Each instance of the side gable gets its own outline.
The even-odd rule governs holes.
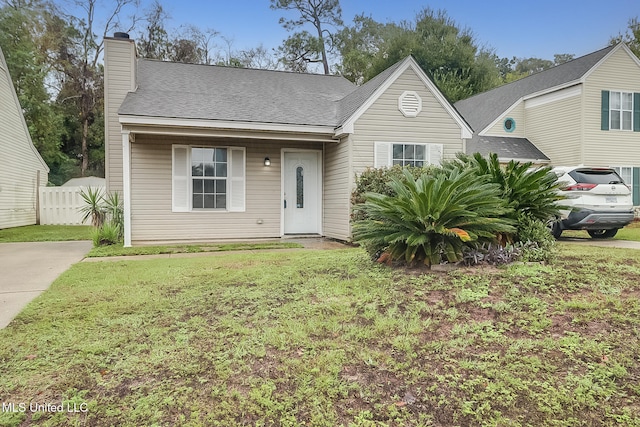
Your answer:
[[[448,101],[436,86],[420,67],[412,57],[407,57],[406,59],[391,67],[380,75],[360,88],[348,97],[343,100],[343,105],[348,103],[358,97],[362,98],[362,94],[365,93],[366,97],[360,100],[359,106],[353,112],[349,112],[347,116],[343,117],[339,127],[336,131],[336,137],[340,137],[345,134],[349,134],[354,132],[354,125],[358,120],[395,82],[409,70],[412,71],[426,89],[434,98],[442,108],[443,107],[460,128],[460,138],[465,139],[471,138],[473,132],[470,126],[466,123],[464,119]]]
[[[0,50],[0,229],[5,228],[35,224],[37,220],[37,207],[38,187],[46,184],[49,169],[32,143],[26,123],[1,48]]]
[[[21,143],[21,151],[28,150],[29,154],[38,165],[47,172],[50,172],[48,167],[33,144],[28,129],[17,94],[13,85],[3,53],[0,47],[0,102],[1,106],[0,110],[1,114],[0,126],[2,127],[0,134],[8,135],[9,131],[20,145]],[[8,149],[9,140],[2,141],[2,154]]]

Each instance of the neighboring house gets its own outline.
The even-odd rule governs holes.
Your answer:
[[[106,176],[108,191],[122,191],[125,211],[125,246],[143,242],[268,238],[296,235],[320,235],[343,240],[350,240],[350,197],[356,175],[371,166],[436,164],[465,150],[465,141],[472,137],[472,130],[410,56],[358,88],[342,77],[164,62],[136,58],[135,43],[126,34],[116,33],[114,37],[105,39],[105,90]]]
[[[34,146],[31,139],[8,69],[2,50],[0,48],[0,229],[28,225],[36,224],[38,215],[38,195],[40,186],[45,186],[48,180],[49,169]]]
[[[454,105],[476,132],[467,145],[467,152],[496,153],[503,162],[511,159],[533,161],[540,164],[550,163],[554,166],[574,166],[615,167],[628,185],[632,186],[634,205],[640,205],[640,60],[623,44],[617,44],[492,90],[458,102]]]

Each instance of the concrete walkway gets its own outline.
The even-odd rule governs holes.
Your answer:
[[[568,238],[562,237],[557,241],[562,242],[592,246],[601,247],[615,248],[632,249],[640,249],[640,242],[636,241],[631,241],[608,239],[577,238]]]
[[[83,259],[93,245],[91,241],[70,241],[68,242],[35,242],[13,243],[0,243],[0,329],[6,327],[11,321],[26,305],[50,286],[56,278],[73,264]]]

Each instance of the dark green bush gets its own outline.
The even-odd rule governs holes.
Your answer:
[[[374,256],[384,251],[394,261],[402,260],[407,263],[422,262],[427,265],[438,264],[443,261],[456,262],[461,261],[464,247],[467,242],[496,241],[496,236],[502,233],[515,233],[514,222],[507,217],[508,209],[500,195],[500,188],[495,184],[480,180],[472,169],[454,168],[444,173],[439,173],[435,176],[425,172],[416,180],[408,169],[404,171],[402,178],[393,178],[389,184],[393,195],[374,193],[365,193],[366,202],[356,209],[367,219],[356,221],[353,226],[354,241],[361,243]]]
[[[404,179],[404,170],[409,171],[412,177],[416,179],[425,173],[431,173],[438,168],[431,166],[422,168],[412,167],[404,167],[397,165],[388,168],[368,168],[361,174],[356,176],[355,183],[355,188],[351,196],[351,200],[352,206],[356,207],[364,203],[366,199],[365,193],[375,193],[392,196],[396,194],[390,184],[393,179]],[[364,219],[364,211],[357,209],[352,209],[351,220],[360,220]]]

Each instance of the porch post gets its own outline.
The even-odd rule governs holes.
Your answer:
[[[131,158],[130,145],[130,132],[122,130],[122,146],[123,168],[122,176],[123,178],[123,205],[124,227],[124,247],[131,247],[131,185],[130,181],[131,175]]]

